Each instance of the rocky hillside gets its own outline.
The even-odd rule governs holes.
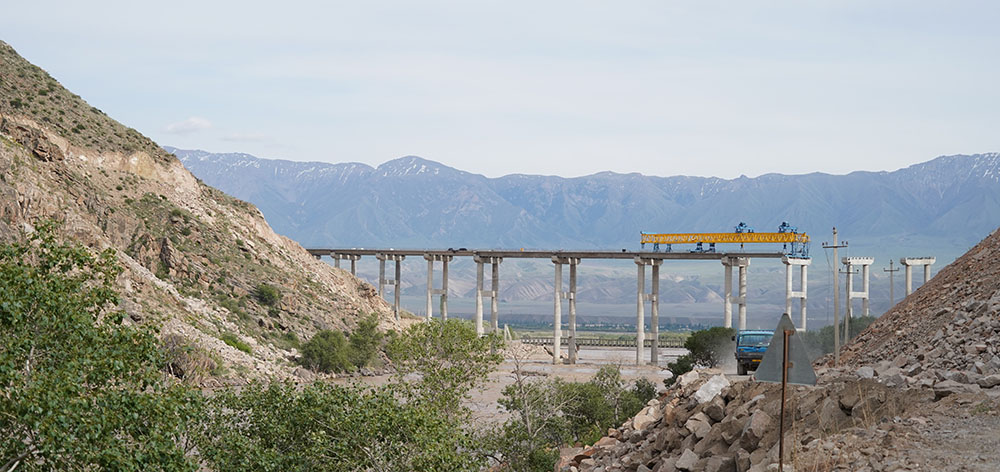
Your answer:
[[[186,372],[178,365],[178,375],[195,374],[213,378],[242,378],[273,374],[287,375],[295,370],[290,360],[298,343],[322,328],[352,328],[359,316],[377,314],[387,329],[395,325],[387,306],[370,286],[309,256],[297,243],[274,233],[256,207],[233,198],[199,181],[174,157],[135,130],[122,125],[67,90],[44,71],[23,59],[8,45],[0,41],[0,239],[9,240],[21,237],[42,220],[57,219],[64,237],[97,249],[114,248],[125,271],[119,280],[123,308],[133,322],[160,325],[166,341],[180,352],[200,354],[197,373]]]
[[[996,231],[871,325],[842,351],[841,365],[833,367],[830,357],[820,361],[816,387],[791,386],[786,411],[786,462],[796,470],[929,470],[1000,471],[1000,267],[1000,230]],[[684,374],[669,390],[630,420],[591,447],[565,449],[556,471],[591,472],[757,471],[776,470],[780,385],[743,378],[731,378],[711,369]]]
[[[872,364],[882,376],[892,376],[896,382],[934,382],[945,379],[967,385],[969,389],[988,388],[1000,384],[1000,264],[1000,230],[996,230],[968,252],[943,269],[928,282],[898,304],[857,337],[854,342],[843,349],[841,358],[845,365],[859,367]]]

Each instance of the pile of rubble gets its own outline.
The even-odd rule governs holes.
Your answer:
[[[780,385],[746,380],[731,382],[717,370],[692,371],[680,377],[675,385],[620,428],[612,430],[592,447],[563,449],[556,471],[589,472],[633,471],[640,472],[706,471],[764,471],[777,462],[780,406]],[[892,389],[872,379],[859,379],[853,376],[830,377],[835,371],[828,371],[819,387],[790,386],[786,411],[786,462],[804,470],[858,470],[863,462],[876,471],[888,466],[906,467],[907,459],[881,448],[869,452],[872,439],[883,443],[903,440],[894,425],[906,423],[913,414],[923,412],[936,398],[928,389]],[[819,456],[806,452],[824,450]]]
[[[975,391],[1000,386],[1000,263],[1000,230],[993,233],[964,255],[943,269],[929,281],[881,317],[841,352],[842,365],[865,376],[874,376],[892,385],[915,385],[939,389]]]

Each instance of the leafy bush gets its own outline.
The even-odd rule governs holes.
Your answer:
[[[337,372],[348,372],[354,370],[354,365],[351,361],[350,347],[346,338],[341,331],[324,330],[318,332],[302,346],[300,364],[312,370],[326,373]]]
[[[378,331],[378,317],[373,314],[360,320],[357,327],[349,336],[349,357],[352,364],[356,367],[361,368],[370,364],[375,358],[381,345],[383,337],[381,332]]]
[[[278,288],[267,284],[262,283],[257,286],[254,294],[260,303],[266,306],[273,307],[277,306],[281,298],[281,294]]]
[[[390,386],[371,389],[339,386],[317,381],[300,388],[290,383],[273,382],[269,384],[254,383],[239,390],[226,390],[213,397],[197,441],[198,450],[211,470],[414,471],[479,471],[486,464],[477,454],[471,438],[458,423],[450,422],[440,412],[418,403],[401,401]]]
[[[686,373],[697,367],[715,367],[727,356],[732,355],[735,349],[732,337],[737,333],[733,328],[713,327],[706,330],[694,331],[685,341],[684,347],[690,352],[680,357],[674,362],[667,365],[673,376],[663,381],[666,386],[671,386],[677,377]]]
[[[248,344],[238,338],[235,334],[231,333],[225,333],[220,336],[220,339],[228,345],[239,350],[249,354],[253,353],[252,352],[252,347]]]
[[[164,363],[154,331],[123,324],[124,312],[113,310],[118,301],[113,287],[120,270],[110,249],[95,256],[82,246],[63,245],[56,240],[53,224],[43,223],[27,242],[0,246],[0,450],[3,469],[48,470],[199,470],[182,448],[187,426],[197,415],[197,395],[180,385],[166,386],[158,368]]]

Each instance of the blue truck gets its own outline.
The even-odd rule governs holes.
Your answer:
[[[738,375],[745,375],[750,371],[755,371],[759,365],[766,351],[773,336],[773,331],[769,330],[744,330],[739,332],[733,338],[736,343],[736,350],[735,354],[737,365],[737,371]]]

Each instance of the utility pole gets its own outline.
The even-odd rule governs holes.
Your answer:
[[[833,249],[833,257],[834,261],[833,268],[834,288],[833,292],[834,296],[834,344],[835,366],[839,365],[840,336],[839,335],[839,267],[840,261],[838,257],[838,249],[849,245],[845,240],[843,245],[838,245],[838,233],[836,227],[833,227],[833,243],[831,244],[824,242],[822,246],[825,249]]]
[[[894,260],[890,259],[890,265],[889,269],[883,269],[883,271],[889,273],[890,281],[890,308],[895,305],[894,296],[894,292],[893,273],[901,270],[897,268],[893,269],[893,261]]]

